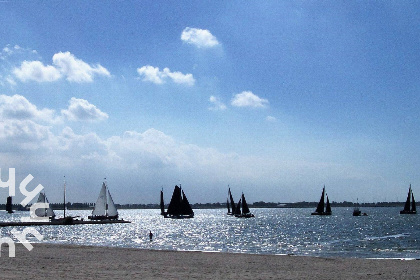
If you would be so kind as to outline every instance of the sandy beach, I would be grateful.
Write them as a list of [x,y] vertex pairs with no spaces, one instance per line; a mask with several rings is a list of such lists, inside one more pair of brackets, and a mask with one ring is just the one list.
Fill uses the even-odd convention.
[[21,243],[16,246],[16,258],[8,258],[8,248],[3,243],[0,258],[1,268],[0,279],[181,279],[185,278],[192,279],[420,279],[420,260],[380,260],[336,258],[322,258],[298,256],[254,255],[242,254],[192,252],[158,251],[135,249],[47,244],[34,244],[34,249],[29,253]]

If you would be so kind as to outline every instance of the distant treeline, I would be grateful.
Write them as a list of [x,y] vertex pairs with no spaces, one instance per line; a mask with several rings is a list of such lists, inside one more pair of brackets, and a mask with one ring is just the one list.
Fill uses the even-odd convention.
[[[319,202],[305,202],[283,203],[266,202],[260,201],[261,202],[248,203],[250,208],[315,208]],[[160,208],[159,204],[116,204],[117,209],[158,209]],[[359,206],[362,207],[403,207],[404,203],[402,202],[377,202],[375,203],[360,203]],[[211,209],[226,208],[226,203],[197,203],[191,205],[193,209]],[[66,209],[73,210],[86,210],[93,209],[95,203],[72,203],[68,202],[66,205]],[[357,205],[352,202],[343,201],[345,202],[332,202],[331,205],[333,207],[353,207]],[[63,203],[50,203],[51,207],[55,210],[63,210]],[[23,207],[19,204],[13,204],[12,209],[20,211],[29,210],[29,207]],[[0,204],[0,210],[5,210],[5,204]],[[167,204],[165,207],[167,208]]]

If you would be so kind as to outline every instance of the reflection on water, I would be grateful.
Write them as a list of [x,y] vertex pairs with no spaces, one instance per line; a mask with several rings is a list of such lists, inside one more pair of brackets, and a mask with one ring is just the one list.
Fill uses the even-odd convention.
[[[224,209],[212,209],[194,210],[195,218],[182,220],[166,219],[159,215],[160,210],[119,210],[122,219],[133,221],[129,224],[84,225],[62,226],[36,226],[37,230],[44,236],[43,242],[85,245],[112,246],[165,250],[208,251],[261,254],[289,254],[334,257],[391,258],[420,258],[420,246],[419,215],[399,215],[399,208],[363,208],[370,215],[365,217],[353,217],[351,208],[335,208],[332,216],[310,216],[311,209],[252,209],[256,217],[249,219],[239,219],[231,216],[227,216]],[[0,210],[0,220],[18,220],[22,217],[29,215],[29,212],[17,212],[12,215]],[[87,217],[91,211],[68,211],[69,215]],[[1,236],[10,236],[10,228],[1,228]],[[149,230],[153,232],[153,241],[149,240]],[[35,238],[29,238],[30,242],[38,242]]]

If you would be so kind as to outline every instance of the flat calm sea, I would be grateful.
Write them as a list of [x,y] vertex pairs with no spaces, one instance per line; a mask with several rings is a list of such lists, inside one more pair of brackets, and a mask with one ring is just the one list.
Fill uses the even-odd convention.
[[[160,210],[119,210],[121,219],[133,221],[129,224],[85,225],[61,226],[38,226],[34,227],[45,237],[42,242],[66,244],[125,247],[160,250],[200,251],[259,254],[288,254],[329,257],[386,258],[420,258],[420,215],[399,215],[400,208],[386,207],[382,208],[361,208],[368,216],[352,217],[352,208],[333,208],[332,216],[310,216],[314,209],[309,208],[287,209],[251,209],[256,218],[241,219],[226,215],[226,209],[195,209],[195,218],[182,220],[166,219],[159,215]],[[29,212],[17,212],[12,215],[0,210],[0,221],[16,221],[29,215]],[[91,211],[82,210],[80,211],[67,211],[69,215],[87,218]],[[12,228],[0,228],[2,237],[12,237],[10,232]],[[40,242],[31,236],[27,236],[30,242]],[[149,241],[149,231],[153,232],[153,240]],[[57,216],[62,215],[61,211],[56,211]]]

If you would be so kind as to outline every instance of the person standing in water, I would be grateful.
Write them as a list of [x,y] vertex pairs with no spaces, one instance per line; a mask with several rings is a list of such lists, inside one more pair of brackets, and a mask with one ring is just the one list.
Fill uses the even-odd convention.
[[153,238],[153,234],[150,230],[149,233],[149,238],[151,242]]

